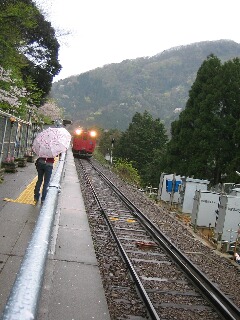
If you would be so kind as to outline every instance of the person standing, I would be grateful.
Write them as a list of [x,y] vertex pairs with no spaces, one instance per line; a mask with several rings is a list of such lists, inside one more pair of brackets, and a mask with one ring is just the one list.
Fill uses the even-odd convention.
[[[43,186],[41,198],[41,203],[43,203],[46,197],[47,192],[53,170],[54,158],[43,158],[41,157],[36,160],[36,167],[38,174],[38,179],[35,186],[34,193],[34,200],[36,204],[39,201],[40,197],[40,189],[43,183]],[[44,180],[44,184],[43,181],[43,179]]]
[[32,147],[32,151],[39,157],[37,160],[36,166],[38,173],[38,179],[35,186],[34,191],[34,200],[36,204],[39,200],[40,196],[40,189],[44,178],[43,191],[42,189],[41,201],[44,202],[47,192],[53,169],[54,158],[58,156],[62,153],[67,151],[70,145],[71,139],[71,135],[66,129],[61,127],[55,128],[50,127],[37,134],[33,142]]

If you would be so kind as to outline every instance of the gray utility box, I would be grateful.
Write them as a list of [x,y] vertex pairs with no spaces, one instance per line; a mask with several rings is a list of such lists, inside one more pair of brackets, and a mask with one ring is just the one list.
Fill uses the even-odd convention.
[[191,224],[195,226],[196,227],[215,227],[218,215],[219,204],[220,200],[220,194],[218,193],[213,192],[205,190],[196,190],[195,193],[192,212],[191,217]]
[[237,196],[239,197],[240,195],[240,188],[238,187],[239,188],[235,188],[231,190],[230,195]]
[[219,214],[216,225],[216,236],[222,235],[221,236],[221,240],[223,241],[234,242],[236,239],[239,226],[240,222],[240,197],[233,196],[231,195],[221,195],[220,197]]
[[195,179],[187,177],[181,177],[182,181],[182,183],[179,200],[179,210],[184,213],[192,213],[194,197],[195,195],[195,191],[200,190],[207,190],[207,186],[209,182],[210,181],[206,180]]
[[[181,177],[178,175],[163,173],[162,173],[160,177],[160,180],[158,192],[158,200],[161,200],[166,202],[170,202],[171,200],[171,195],[172,193],[167,190],[167,184],[168,180],[169,182],[173,181],[174,178],[178,183],[181,181]],[[178,191],[174,192],[172,200],[173,203],[178,203],[179,197],[179,191],[177,190]]]

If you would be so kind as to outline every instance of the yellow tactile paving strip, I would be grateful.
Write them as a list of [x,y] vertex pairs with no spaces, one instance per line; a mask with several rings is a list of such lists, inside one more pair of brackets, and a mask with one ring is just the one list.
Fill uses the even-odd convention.
[[32,181],[24,190],[19,196],[18,198],[14,200],[15,199],[4,198],[4,201],[6,201],[18,203],[28,204],[35,205],[34,198],[34,190],[37,179],[37,175]]

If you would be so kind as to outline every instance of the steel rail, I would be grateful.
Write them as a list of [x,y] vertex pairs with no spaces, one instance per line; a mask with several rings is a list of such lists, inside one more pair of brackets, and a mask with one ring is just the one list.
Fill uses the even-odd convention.
[[104,180],[116,193],[119,197],[124,202],[137,218],[141,221],[143,226],[149,231],[152,236],[171,256],[174,260],[186,274],[187,276],[197,287],[213,306],[214,308],[221,317],[226,320],[236,320],[240,319],[240,310],[233,302],[228,299],[226,295],[219,291],[217,287],[208,279],[205,276],[185,255],[174,246],[170,239],[163,234],[127,197],[112,183],[110,179],[90,162],[92,166]]
[[160,320],[160,319],[147,293],[131,262],[127,254],[118,238],[106,213],[101,204],[101,202],[98,197],[92,184],[83,166],[81,161],[80,161],[84,175],[85,178],[90,187],[96,201],[100,209],[100,211],[106,221],[112,235],[116,243],[125,262],[137,288],[140,295],[143,301],[152,320]]
[[49,189],[45,200],[41,210],[29,243],[15,281],[11,290],[9,297],[2,314],[1,319],[4,320],[29,320],[36,319],[37,309],[41,291],[42,284],[51,236],[56,210],[58,194],[60,190],[60,185],[63,173],[64,163],[66,154],[62,153],[59,161],[49,185]]

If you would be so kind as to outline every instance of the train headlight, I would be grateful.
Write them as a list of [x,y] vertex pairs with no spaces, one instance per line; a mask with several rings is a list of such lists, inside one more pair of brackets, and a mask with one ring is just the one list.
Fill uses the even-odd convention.
[[82,129],[76,129],[75,132],[76,135],[80,135],[82,133]]
[[91,137],[96,137],[97,133],[96,131],[90,131],[90,133],[89,133]]

